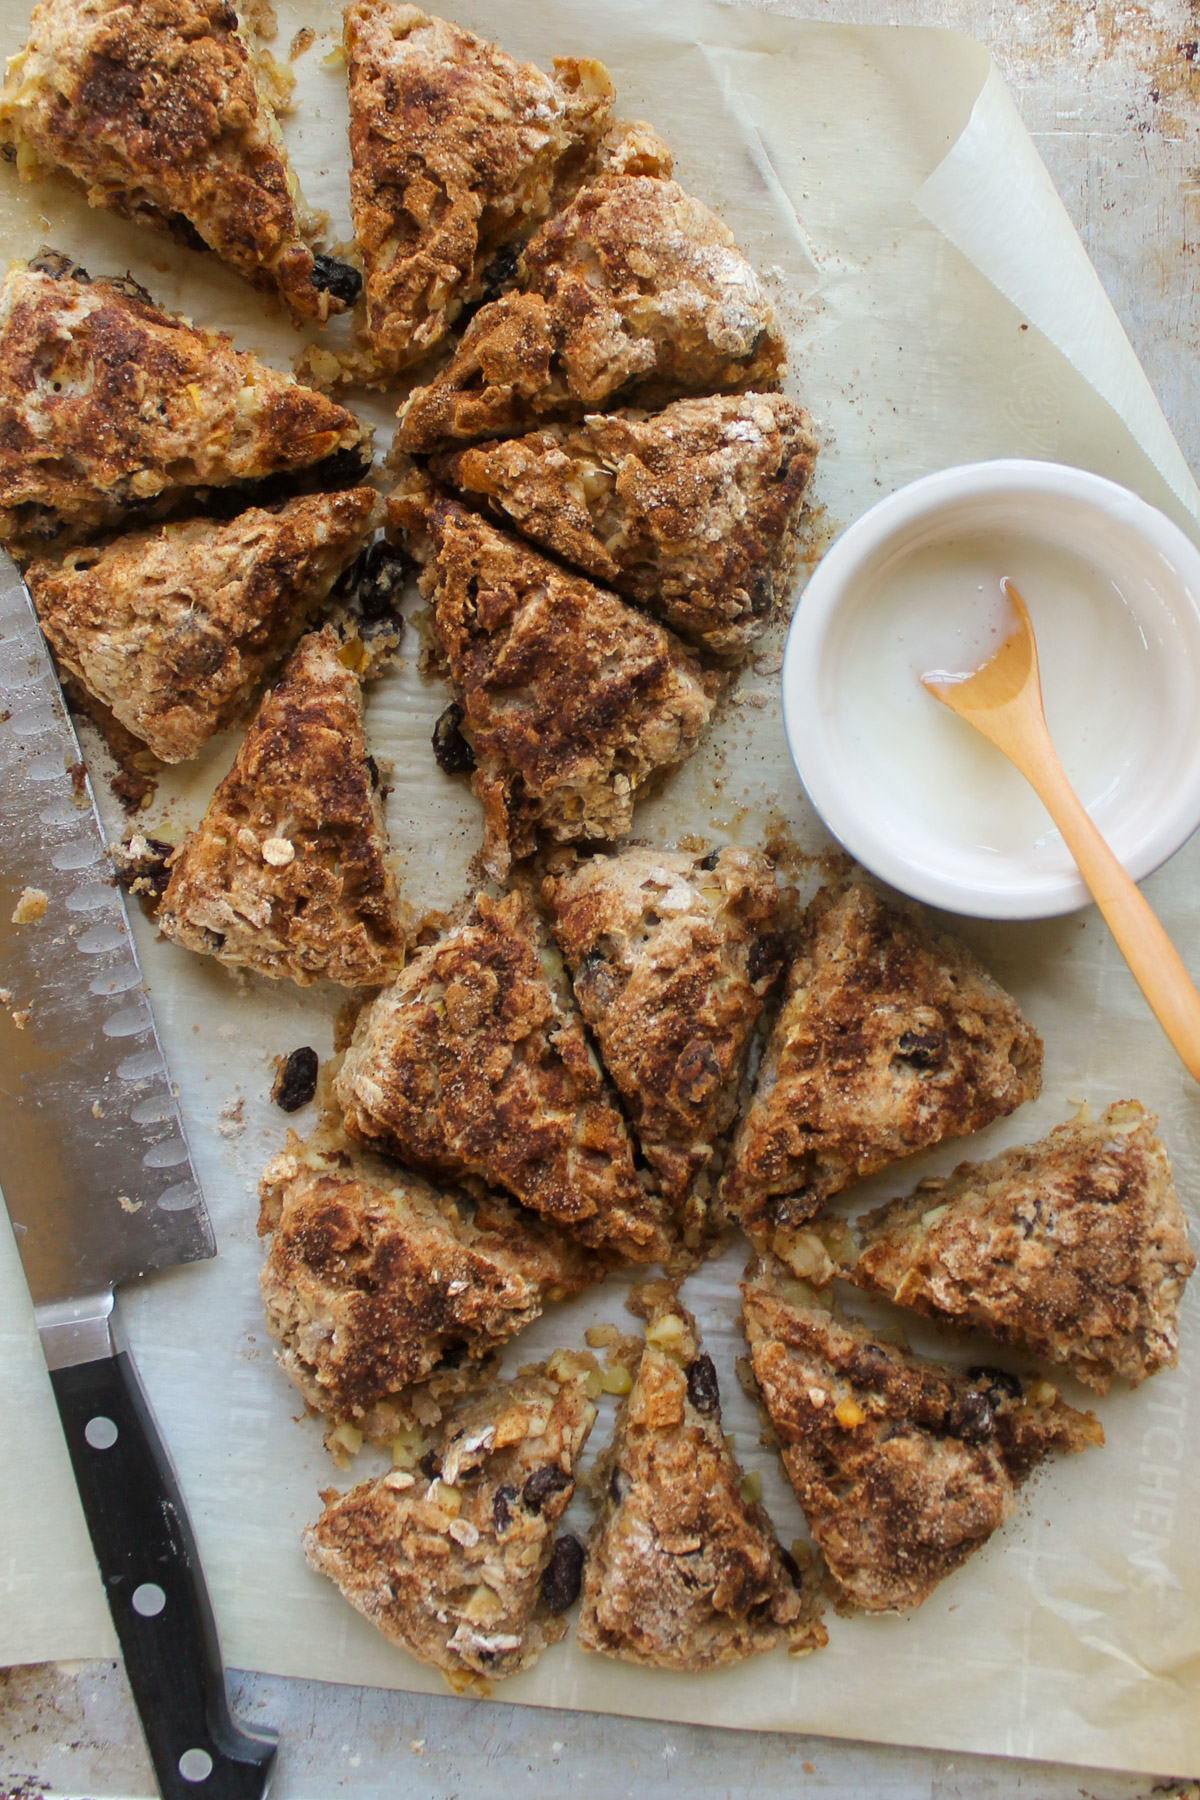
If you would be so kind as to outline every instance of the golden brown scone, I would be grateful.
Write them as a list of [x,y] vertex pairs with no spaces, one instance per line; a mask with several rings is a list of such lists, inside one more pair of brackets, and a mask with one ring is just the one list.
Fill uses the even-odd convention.
[[807,910],[799,953],[789,972],[780,1011],[760,1066],[752,1098],[739,1126],[720,1196],[721,1204],[759,1243],[767,1239],[787,1261],[791,1233],[854,1180],[943,1140],[971,1133],[1037,1095],[1041,1082],[1042,1042],[1015,1003],[957,939],[928,932],[915,910],[897,911],[860,881],[838,894],[823,889]]
[[369,463],[371,433],[346,409],[245,352],[235,351],[229,336],[201,329],[161,310],[132,281],[91,280],[66,259],[46,251],[34,264],[12,263],[0,295],[0,542],[34,549],[65,528],[72,542],[157,502],[160,511],[190,489],[250,484],[269,475],[298,473],[322,464],[360,474]]
[[518,889],[496,901],[480,893],[467,920],[415,954],[405,969],[361,1017],[333,1090],[350,1137],[395,1156],[436,1179],[472,1178],[505,1191],[592,1246],[609,1245],[635,1260],[655,1260],[667,1248],[658,1209],[635,1173],[627,1128],[588,1045],[564,969],[528,895]]
[[[555,843],[619,840],[631,831],[635,801],[649,781],[686,761],[711,715],[713,689],[677,638],[615,596],[569,573],[452,500],[435,500],[423,514],[430,546],[420,585],[432,604],[432,622],[458,711],[456,718],[473,760],[472,788],[484,808],[483,865],[494,879],[503,880],[512,862],[532,854],[540,838]],[[406,502],[389,501],[389,515],[396,525],[410,517]]]
[[644,1155],[658,1176],[663,1193],[681,1216],[690,1240],[699,1237],[707,1213],[707,1173],[722,1136],[734,1119],[752,1031],[767,996],[778,982],[787,957],[782,927],[791,893],[781,896],[771,862],[755,851],[731,846],[702,858],[641,848],[590,858],[562,876],[546,878],[542,891],[556,936],[572,972],[576,999],[613,1080],[623,1096]]
[[1024,1382],[1007,1371],[978,1367],[964,1371],[918,1357],[878,1340],[863,1322],[833,1313],[805,1283],[781,1280],[778,1268],[758,1265],[742,1284],[743,1324],[751,1349],[753,1373],[781,1448],[782,1461],[845,1606],[875,1611],[914,1608],[1010,1516],[1019,1483],[1053,1451],[1073,1452],[1104,1441],[1096,1416],[1070,1408],[1047,1381]]
[[622,172],[631,162],[622,154],[540,229],[522,252],[518,276],[522,290],[488,303],[474,316],[451,360],[428,385],[416,389],[401,406],[397,448],[420,453],[459,442],[526,431],[543,419],[575,419],[587,412],[626,402],[655,406],[685,394],[744,391],[774,386],[786,361],[783,335],[773,309],[728,229],[704,204],[661,175]]
[[236,272],[280,296],[297,318],[322,320],[354,300],[362,281],[357,271],[326,256],[315,256],[306,238],[321,221],[304,208],[275,117],[283,92],[272,93],[265,69],[257,64],[227,0],[40,0],[32,15],[29,41],[10,64],[0,97],[0,143],[15,146],[18,171],[28,180],[46,168],[62,169],[85,188],[89,204],[166,231],[196,249],[210,249]]
[[164,762],[177,763],[197,755],[213,733],[233,723],[271,667],[285,655],[370,531],[377,495],[372,488],[360,487],[294,499],[270,510],[250,508],[229,522],[200,518],[144,530],[31,563],[24,577],[59,665]]
[[604,1499],[588,1544],[578,1636],[580,1647],[634,1663],[685,1671],[699,1671],[741,1661],[788,1641],[794,1653],[821,1647],[826,1641],[814,1583],[805,1583],[794,1560],[780,1549],[763,1506],[741,1493],[742,1475],[722,1432],[718,1379],[711,1359],[701,1351],[694,1320],[675,1299],[659,1305],[646,1325],[646,1342],[632,1390],[622,1404],[613,1437],[596,1470]]
[[345,9],[344,39],[349,81],[352,217],[366,267],[367,328],[372,354],[383,370],[394,371],[420,359],[441,341],[466,302],[487,291],[491,260],[571,195],[590,171],[608,120],[614,90],[603,65],[589,59],[556,58],[553,78],[460,26],[396,0],[354,0]]
[[1134,1100],[1113,1104],[1096,1120],[1083,1113],[1032,1146],[1015,1148],[984,1164],[962,1163],[949,1178],[924,1180],[913,1195],[878,1209],[859,1221],[861,1253],[845,1275],[858,1285],[944,1322],[983,1331],[1068,1368],[1079,1379],[1104,1394],[1116,1374],[1135,1384],[1177,1360],[1179,1304],[1196,1259],[1189,1245],[1187,1220],[1175,1190],[1166,1148],[1154,1134],[1157,1119]]
[[397,1418],[411,1411],[412,1389],[443,1372],[481,1361],[540,1315],[546,1303],[574,1295],[604,1275],[606,1266],[572,1239],[503,1197],[438,1192],[420,1177],[379,1160],[301,1142],[292,1135],[286,1149],[271,1159],[260,1181],[260,1234],[274,1234],[259,1283],[267,1323],[281,1365],[309,1405],[333,1421],[350,1421],[372,1438],[394,1437]]
[[165,935],[186,947],[274,978],[288,978],[304,985],[323,978],[346,985],[381,984],[403,963],[406,933],[397,884],[390,867],[378,776],[363,737],[361,683],[348,663],[362,657],[362,646],[327,626],[302,638],[277,685],[264,696],[228,775],[220,783],[199,826],[176,855],[157,921]]
[[534,1374],[497,1388],[484,1399],[456,1414],[416,1472],[398,1469],[340,1495],[327,1489],[323,1514],[301,1537],[306,1558],[392,1643],[443,1672],[460,1691],[475,1677],[498,1679],[528,1667],[568,1629],[562,1615],[577,1594],[583,1546],[568,1532],[555,1539],[555,1527],[573,1495],[575,1466],[596,1415],[580,1384]]
[[744,654],[785,597],[797,563],[797,524],[819,446],[804,408],[776,392],[679,400],[650,416],[633,413],[591,414],[575,426],[555,425],[519,438],[476,446],[433,458],[433,472],[450,485],[480,498],[527,537],[596,579],[661,615],[688,642],[724,657]]

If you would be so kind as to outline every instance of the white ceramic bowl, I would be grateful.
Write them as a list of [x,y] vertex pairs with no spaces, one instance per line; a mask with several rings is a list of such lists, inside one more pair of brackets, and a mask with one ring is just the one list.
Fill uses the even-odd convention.
[[[1141,684],[1138,695],[1097,694],[1096,729],[1131,736],[1112,789],[1087,799],[1094,818],[1125,867],[1138,881],[1172,855],[1200,824],[1200,549],[1163,514],[1125,489],[1087,471],[1039,461],[1001,460],[953,468],[916,481],[883,500],[848,528],[827,552],[808,583],[789,634],[782,675],[783,713],[791,753],[804,787],[827,826],[858,861],[902,892],[953,912],[999,919],[1047,917],[1085,906],[1090,898],[1058,834],[1048,828],[999,849],[973,842],[962,828],[962,791],[943,820],[932,781],[882,790],[878,743],[870,745],[861,698],[847,702],[879,647],[881,619],[895,621],[882,600],[909,558],[957,540],[1002,540],[1024,555],[1076,558],[1116,583],[1112,601],[1147,653],[1128,662]],[[978,753],[977,740],[968,726],[946,714],[951,729],[972,739],[960,747],[964,760]],[[1043,686],[1053,729],[1053,699],[1043,656]],[[1037,627],[1035,594],[1025,593]]]

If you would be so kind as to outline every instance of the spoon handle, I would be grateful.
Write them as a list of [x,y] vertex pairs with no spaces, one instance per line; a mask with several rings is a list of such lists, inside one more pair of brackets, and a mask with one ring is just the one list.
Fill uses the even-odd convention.
[[1145,997],[1193,1078],[1200,1082],[1200,995],[1168,934],[1091,819],[1052,752],[1051,759],[1023,769],[1056,824]]

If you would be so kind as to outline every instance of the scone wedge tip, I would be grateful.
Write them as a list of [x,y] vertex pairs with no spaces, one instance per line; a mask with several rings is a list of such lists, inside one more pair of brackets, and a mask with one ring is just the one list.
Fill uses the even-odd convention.
[[194,249],[211,251],[235,272],[279,297],[298,321],[323,320],[353,303],[362,284],[357,269],[313,250],[309,240],[320,221],[303,206],[276,118],[285,96],[253,53],[225,0],[38,0],[25,47],[10,60],[0,96],[0,143],[10,146],[20,175],[27,180],[49,168],[63,172],[84,189],[89,203],[168,233]]
[[1155,1133],[1157,1120],[1134,1099],[1111,1105],[1096,1119],[1085,1112],[1033,1145],[1017,1147],[984,1164],[963,1163],[948,1178],[931,1182],[858,1220],[860,1254],[845,1274],[856,1285],[954,1326],[979,1330],[1062,1367],[1103,1394],[1116,1376],[1135,1384],[1177,1360],[1179,1303],[1196,1262],[1165,1146]]
[[776,1263],[751,1267],[742,1285],[743,1325],[750,1347],[754,1376],[779,1444],[782,1461],[845,1610],[889,1611],[915,1608],[1013,1513],[1017,1487],[1052,1453],[1078,1451],[1104,1442],[1096,1416],[1067,1406],[1051,1383],[988,1367],[958,1369],[911,1354],[879,1339],[864,1322],[838,1313],[829,1294],[788,1278]]
[[391,1643],[443,1671],[456,1691],[471,1690],[529,1667],[568,1629],[563,1613],[577,1596],[583,1551],[577,1539],[555,1529],[573,1494],[577,1462],[597,1412],[580,1383],[536,1374],[496,1388],[446,1421],[417,1471],[398,1469],[340,1495],[329,1489],[323,1514],[302,1536],[305,1556]]
[[307,984],[322,978],[345,985],[380,985],[403,964],[409,922],[390,863],[378,773],[368,753],[363,732],[361,679],[355,669],[363,648],[328,625],[303,637],[276,686],[265,694],[229,773],[219,785],[200,824],[177,852],[157,918],[164,935],[189,948],[266,976]]
[[792,1557],[780,1548],[762,1504],[747,1495],[743,1476],[723,1435],[717,1375],[711,1358],[702,1352],[694,1319],[674,1298],[657,1306],[646,1324],[646,1343],[632,1388],[621,1407],[614,1434],[596,1469],[602,1504],[588,1546],[578,1638],[581,1647],[629,1662],[682,1671],[699,1671],[736,1663],[785,1643],[795,1655],[823,1646],[828,1637],[822,1625],[815,1574],[804,1575]]

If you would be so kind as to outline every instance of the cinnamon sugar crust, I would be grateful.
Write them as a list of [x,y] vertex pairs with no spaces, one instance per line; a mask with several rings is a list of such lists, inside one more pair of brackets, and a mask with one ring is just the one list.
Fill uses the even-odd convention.
[[1135,1385],[1160,1368],[1175,1366],[1178,1352],[1178,1313],[1184,1287],[1196,1264],[1165,1147],[1155,1134],[1156,1118],[1134,1100],[1113,1104],[1096,1120],[1083,1114],[1032,1146],[1017,1147],[984,1164],[962,1163],[949,1178],[923,1182],[914,1194],[878,1209],[859,1221],[861,1252],[846,1276],[856,1284],[946,1323],[983,1331],[1061,1366],[1103,1394],[1117,1375]]

